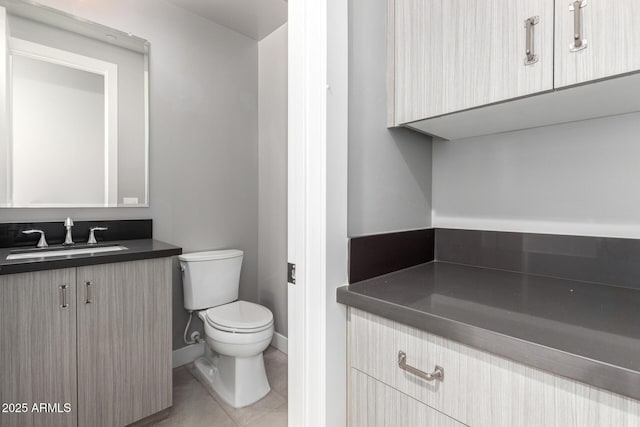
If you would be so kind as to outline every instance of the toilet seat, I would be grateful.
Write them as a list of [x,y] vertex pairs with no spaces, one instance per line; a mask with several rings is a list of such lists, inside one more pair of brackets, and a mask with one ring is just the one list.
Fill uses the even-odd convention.
[[209,326],[218,330],[227,332],[248,334],[260,332],[268,329],[273,326],[273,315],[270,310],[263,306],[249,302],[240,300],[205,310],[204,316]]

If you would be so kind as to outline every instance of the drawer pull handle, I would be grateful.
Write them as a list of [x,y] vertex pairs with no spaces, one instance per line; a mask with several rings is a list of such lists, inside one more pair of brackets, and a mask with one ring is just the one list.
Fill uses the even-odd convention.
[[434,371],[430,373],[425,372],[407,364],[406,361],[406,353],[402,351],[399,351],[398,356],[398,367],[403,370],[415,375],[427,381],[432,381],[436,380],[443,381],[444,377],[444,367],[436,366]]

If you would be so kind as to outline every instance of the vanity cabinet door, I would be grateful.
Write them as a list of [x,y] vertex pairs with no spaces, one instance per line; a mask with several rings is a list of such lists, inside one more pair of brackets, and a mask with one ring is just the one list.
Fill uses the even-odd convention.
[[78,371],[79,425],[96,427],[103,426],[122,426],[132,423],[169,407],[172,403],[171,358],[172,343],[171,314],[171,258],[163,258],[83,267],[77,269],[78,337]]
[[0,413],[0,425],[4,427],[19,426],[53,427],[58,426],[76,426],[78,406],[76,400],[76,336],[75,269],[61,269],[47,271],[5,275],[0,276],[0,402],[2,406]]
[[[556,36],[555,41],[555,84],[556,88],[574,85],[640,70],[640,2],[636,0],[581,0],[578,4],[570,0],[562,0],[555,3]],[[578,46],[575,46],[575,35],[579,36]]]
[[[553,50],[554,0],[390,0],[390,24],[388,30],[393,44],[389,51],[389,61],[395,63],[389,79],[395,90],[395,124],[401,124],[537,93],[553,90]],[[528,32],[531,45],[531,55],[527,61]],[[524,22],[532,17],[529,27]]]

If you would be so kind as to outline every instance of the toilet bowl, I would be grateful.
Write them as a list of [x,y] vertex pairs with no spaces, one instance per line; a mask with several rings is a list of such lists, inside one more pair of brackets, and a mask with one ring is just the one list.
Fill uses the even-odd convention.
[[179,259],[182,272],[185,298],[185,308],[191,311],[196,311],[199,318],[203,321],[206,346],[204,356],[194,362],[196,373],[202,381],[221,397],[228,404],[237,408],[250,405],[264,397],[270,390],[263,359],[263,352],[269,345],[274,334],[273,314],[269,309],[257,304],[237,299],[240,269],[243,253],[236,250],[212,251],[181,255]]
[[[244,301],[237,301],[229,304],[198,312],[198,316],[203,320],[207,353],[195,362],[196,367],[217,394],[227,403],[236,408],[249,405],[261,399],[270,391],[263,360],[263,352],[269,345],[272,339],[274,330],[272,313],[263,306]],[[254,319],[261,315],[261,322],[249,322],[246,318],[248,311],[255,312]],[[220,315],[220,310],[231,309],[225,311]],[[228,313],[233,313],[229,318]]]

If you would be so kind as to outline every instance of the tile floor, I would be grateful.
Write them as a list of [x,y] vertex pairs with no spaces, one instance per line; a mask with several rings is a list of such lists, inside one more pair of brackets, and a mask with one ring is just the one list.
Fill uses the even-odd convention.
[[287,355],[270,346],[264,353],[264,357],[267,374],[272,390],[267,396],[249,407],[238,409],[231,407],[225,403],[214,393],[201,384],[192,373],[192,365],[188,365],[174,369],[173,376],[173,408],[169,417],[155,425],[163,427],[173,426],[190,427],[210,426],[221,427],[287,427],[288,398],[287,387],[288,382],[287,367]]

